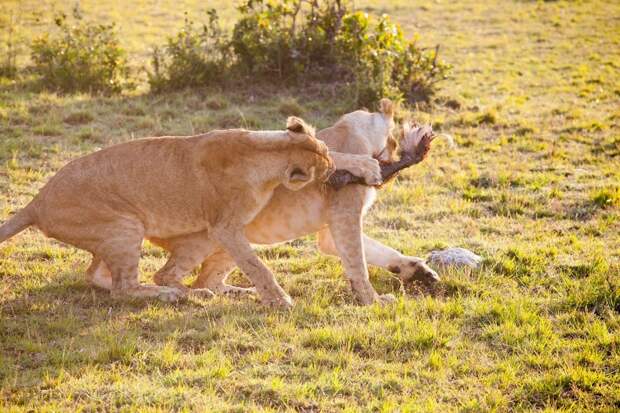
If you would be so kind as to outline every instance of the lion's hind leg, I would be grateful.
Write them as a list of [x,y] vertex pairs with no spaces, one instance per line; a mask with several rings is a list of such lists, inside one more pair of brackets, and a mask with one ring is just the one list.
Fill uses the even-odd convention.
[[203,263],[198,277],[191,288],[206,288],[212,291],[216,294],[237,295],[257,293],[255,287],[247,288],[230,285],[226,281],[230,273],[236,265],[231,256],[224,250],[220,249],[207,258]]
[[191,295],[203,298],[210,298],[214,295],[212,291],[207,288],[197,288],[191,289],[185,286],[182,282],[183,278],[202,262],[217,247],[217,243],[213,239],[209,238],[208,233],[205,231],[185,236],[176,238],[168,243],[167,246],[171,253],[167,263],[153,276],[154,282],[158,285],[172,287],[178,289],[185,295]]
[[113,297],[127,296],[145,298],[156,298],[168,302],[177,301],[181,296],[181,292],[177,289],[152,285],[146,285],[139,282],[138,266],[140,257],[140,250],[143,237],[143,232],[140,222],[125,221],[113,226],[107,225],[94,233],[107,234],[114,233],[114,236],[105,238],[93,251],[95,258],[90,272],[91,276],[105,273],[104,269],[108,268],[111,275],[111,285],[110,292]]
[[109,269],[102,259],[97,256],[93,256],[93,259],[89,267],[86,272],[87,279],[91,285],[107,290],[112,290],[112,278],[111,273]]

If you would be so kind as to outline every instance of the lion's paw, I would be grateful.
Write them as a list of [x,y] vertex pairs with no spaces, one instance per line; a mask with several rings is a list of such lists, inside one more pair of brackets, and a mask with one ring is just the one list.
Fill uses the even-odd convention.
[[437,273],[426,264],[422,259],[412,258],[407,260],[401,265],[388,267],[394,273],[405,283],[410,283],[414,281],[417,281],[430,286],[436,284],[441,280]]
[[396,302],[397,299],[396,298],[393,294],[388,294],[390,293],[386,294],[379,295],[378,300],[377,302],[381,304],[382,305],[387,305]]
[[190,289],[188,293],[189,296],[195,297],[203,299],[210,299],[214,297],[215,296],[214,292],[207,288],[196,288],[194,289]]
[[381,170],[379,162],[375,159],[371,157],[365,157],[360,160],[361,165],[359,172],[360,176],[364,178],[366,184],[373,186],[380,185],[383,181],[382,179]]
[[186,293],[180,289],[169,287],[160,287],[159,294],[158,292],[157,298],[161,301],[171,303],[177,302],[182,299],[186,297]]
[[246,287],[239,287],[226,284],[223,284],[218,286],[210,289],[216,294],[221,295],[236,296],[240,296],[252,294],[256,294],[256,288],[254,287],[244,288]]
[[265,305],[271,307],[281,309],[291,309],[293,306],[293,300],[289,295],[285,294],[281,296],[272,296],[274,297],[265,296],[261,298],[261,302]]
[[348,154],[350,155],[335,158],[335,165],[337,169],[347,171],[353,175],[364,179],[365,184],[370,185],[380,185],[382,181],[381,169],[379,161],[368,155],[356,155]]

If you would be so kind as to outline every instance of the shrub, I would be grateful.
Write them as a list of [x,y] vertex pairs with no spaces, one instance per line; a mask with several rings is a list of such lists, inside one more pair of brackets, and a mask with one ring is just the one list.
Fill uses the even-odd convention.
[[270,76],[282,80],[294,77],[299,69],[295,65],[303,56],[295,56],[295,35],[292,31],[295,25],[296,14],[291,1],[283,1],[277,4],[248,0],[238,7],[242,17],[234,26],[231,43],[230,44],[237,60],[237,67],[241,73],[248,75]]
[[55,37],[46,34],[34,40],[31,47],[31,53],[35,72],[41,76],[41,80],[45,87],[50,89],[68,93],[81,92],[112,94],[121,92],[124,88],[132,88],[133,84],[129,79],[129,68],[126,61],[125,52],[120,46],[114,31],[114,24],[106,25],[96,25],[88,24],[79,20],[75,25],[69,25],[66,16],[62,15],[54,20],[60,31],[60,35]]
[[390,21],[389,16],[382,16],[375,23],[367,14],[349,11],[348,3],[340,0],[284,0],[276,3],[266,0],[247,0],[239,6],[240,18],[236,23],[230,36],[221,30],[214,10],[209,11],[209,22],[198,31],[187,19],[185,28],[174,37],[170,38],[165,48],[153,52],[153,71],[149,76],[151,87],[156,90],[215,84],[224,80],[221,74],[226,73],[229,79],[250,78],[255,81],[299,84],[310,81],[345,82],[353,86],[355,100],[361,105],[368,105],[385,96],[398,100],[416,101],[429,99],[438,81],[445,78],[448,66],[437,59],[438,48],[428,51],[421,49],[414,41],[406,40],[400,27]]
[[425,52],[416,46],[416,43],[405,39],[401,29],[398,25],[391,22],[388,16],[383,15],[372,29],[370,18],[365,14],[359,12],[344,16],[337,40],[337,52],[340,57],[339,63],[347,78],[353,79],[356,89],[358,103],[366,105],[384,96],[411,102],[427,100],[433,94],[435,82],[445,78],[448,66],[437,61],[438,47],[431,52]]
[[228,71],[230,48],[226,37],[221,29],[216,11],[212,9],[208,11],[208,22],[197,29],[193,22],[186,15],[183,29],[175,36],[168,39],[167,45],[163,48],[155,48],[152,54],[152,61],[153,71],[148,73],[149,84],[154,92],[161,92],[167,90],[180,89],[198,85],[209,85],[221,82]]
[[3,8],[0,17],[0,29],[5,32],[4,38],[2,44],[0,44],[0,77],[13,78],[17,75],[17,65],[16,61],[18,52],[18,46],[19,40],[18,33],[16,29],[17,23],[17,19],[12,10],[7,13]]

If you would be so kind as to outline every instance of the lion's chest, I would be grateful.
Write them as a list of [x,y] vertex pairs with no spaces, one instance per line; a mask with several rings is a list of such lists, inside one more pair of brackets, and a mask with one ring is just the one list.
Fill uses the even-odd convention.
[[[294,239],[317,232],[327,225],[328,219],[328,202],[324,193],[315,188],[306,189],[294,192],[279,186],[267,205],[254,219],[251,223],[246,226],[246,235],[251,243],[258,244],[273,244]],[[365,191],[362,210],[363,215],[372,205],[377,197],[375,188],[367,187]]]
[[268,204],[254,219],[246,228],[246,234],[250,242],[258,244],[272,244],[297,238],[318,231],[326,224],[327,218],[326,203],[323,192],[313,188],[294,192],[280,186],[276,191]]

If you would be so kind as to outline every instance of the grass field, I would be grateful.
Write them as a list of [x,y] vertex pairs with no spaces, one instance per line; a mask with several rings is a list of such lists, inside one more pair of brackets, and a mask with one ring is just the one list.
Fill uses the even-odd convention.
[[[446,273],[437,292],[403,294],[398,283],[387,271],[371,269],[372,281],[380,293],[396,293],[399,302],[389,306],[356,307],[338,260],[318,254],[313,237],[259,250],[297,304],[290,313],[264,309],[253,298],[198,300],[172,305],[146,301],[116,301],[85,283],[84,275],[90,256],[29,230],[0,247],[0,411],[156,410],[213,411],[281,410],[318,411],[618,411],[620,399],[620,3],[613,1],[384,1],[356,1],[357,7],[376,14],[389,13],[411,34],[418,32],[425,47],[441,43],[441,56],[454,66],[433,107],[404,109],[400,115],[434,123],[439,130],[453,135],[459,147],[451,151],[439,141],[428,159],[382,190],[366,221],[366,232],[407,254],[423,256],[438,246],[464,246],[486,257],[480,271]],[[144,136],[197,133],[218,127],[280,128],[291,108],[317,127],[326,127],[352,107],[335,93],[315,94],[295,91],[217,92],[195,91],[153,96],[142,86],[134,94],[118,97],[62,96],[34,91],[26,85],[5,80],[0,83],[0,222],[28,202],[50,175],[72,158],[110,144]],[[160,44],[181,25],[184,10],[196,16],[214,1],[107,1],[81,1],[84,18],[115,22],[135,68],[145,65],[151,45]],[[0,3],[1,14],[12,10],[18,18],[18,36],[25,40],[50,28],[51,12],[71,9],[63,2],[25,0]],[[145,244],[141,268],[145,282],[165,262],[164,252]],[[229,20],[235,13],[230,5],[221,14]]]

